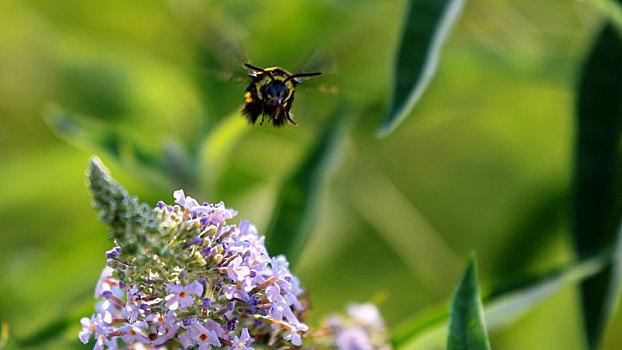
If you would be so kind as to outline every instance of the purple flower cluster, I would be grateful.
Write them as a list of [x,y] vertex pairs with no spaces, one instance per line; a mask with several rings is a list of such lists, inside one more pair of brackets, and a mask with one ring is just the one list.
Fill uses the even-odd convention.
[[254,349],[253,346],[263,347],[300,346],[308,327],[302,320],[302,314],[305,310],[302,290],[298,278],[290,273],[286,257],[270,257],[266,250],[263,237],[259,236],[255,227],[245,220],[236,225],[228,225],[226,221],[236,217],[237,211],[226,208],[222,202],[218,204],[199,203],[179,190],[174,193],[176,205],[171,206],[161,202],[149,212],[152,218],[142,221],[144,227],[125,226],[128,232],[116,233],[115,240],[116,246],[106,254],[108,262],[97,284],[95,296],[101,298],[92,317],[81,319],[82,329],[79,336],[85,344],[94,336],[96,349],[212,349]]
[[330,348],[344,350],[387,350],[391,349],[387,342],[384,322],[376,306],[372,304],[361,304],[351,303],[347,309],[347,316],[337,315],[331,315],[326,319],[320,332],[323,337],[319,342]]

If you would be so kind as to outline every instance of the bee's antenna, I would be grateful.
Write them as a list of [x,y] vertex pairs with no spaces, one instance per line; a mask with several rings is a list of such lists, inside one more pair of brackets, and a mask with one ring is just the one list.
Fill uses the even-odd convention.
[[291,75],[284,80],[284,82],[288,82],[286,81],[290,80],[301,77],[309,77],[321,75],[324,73],[320,72],[314,72],[312,73],[299,73]]
[[261,72],[267,75],[273,81],[274,81],[274,77],[271,74],[271,73],[263,69],[256,66],[252,65],[249,63],[243,63],[244,66],[250,69]]

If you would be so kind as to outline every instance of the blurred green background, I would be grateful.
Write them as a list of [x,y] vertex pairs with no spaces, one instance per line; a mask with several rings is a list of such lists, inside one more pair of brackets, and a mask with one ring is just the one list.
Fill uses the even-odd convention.
[[[296,271],[313,296],[312,324],[329,312],[342,310],[348,301],[377,301],[391,329],[430,306],[447,304],[470,251],[476,251],[483,293],[500,284],[547,271],[575,259],[567,228],[574,130],[574,95],[579,66],[604,18],[588,3],[577,1],[522,1],[470,0],[445,47],[436,77],[409,119],[384,140],[373,136],[388,105],[393,63],[405,1],[364,1],[264,2],[191,0],[169,1],[0,1],[0,320],[9,323],[12,338],[23,341],[43,328],[56,333],[44,344],[29,344],[33,348],[89,348],[78,343],[79,316],[90,314],[94,304],[92,292],[110,247],[105,226],[99,224],[83,179],[89,156],[99,154],[122,184],[152,206],[160,199],[172,203],[172,192],[181,187],[201,201],[224,201],[265,233],[279,184],[293,172],[340,104],[347,100],[354,126],[346,139],[341,161],[322,196],[319,219]],[[319,91],[311,82],[301,85],[292,111],[301,127],[247,127],[236,114],[243,100],[244,82],[219,78],[233,69],[244,78],[240,55],[235,54],[238,42],[254,64],[295,70],[315,51],[325,56],[327,76],[315,79],[339,88],[338,94]],[[510,326],[490,333],[493,349],[584,349],[575,286],[568,286]],[[137,160],[121,162],[103,150],[59,138],[45,121],[50,110],[61,110],[99,135],[114,135],[162,164],[169,177],[159,177]],[[231,125],[239,137],[232,147],[215,147],[197,154],[199,138],[217,125]],[[606,334],[603,349],[622,348],[622,317],[618,315]],[[211,159],[192,175],[174,161],[194,164],[198,155]],[[77,319],[71,328],[53,327],[64,316]]]

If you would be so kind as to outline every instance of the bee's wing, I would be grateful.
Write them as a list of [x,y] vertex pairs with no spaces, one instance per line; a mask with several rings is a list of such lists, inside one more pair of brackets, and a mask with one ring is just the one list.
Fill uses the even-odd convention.
[[298,85],[297,89],[304,90],[305,92],[325,94],[331,94],[335,95],[339,94],[340,89],[337,83],[337,74],[323,74],[318,76],[295,78]]
[[205,75],[207,79],[213,79],[218,81],[239,83],[248,81],[250,73],[242,67],[241,63],[249,61],[243,47],[240,41],[233,42],[222,40],[214,40],[210,42],[209,48],[204,49],[200,55],[201,72]]
[[292,73],[304,73],[321,72],[325,74],[334,74],[337,72],[336,61],[335,59],[324,53],[323,53],[316,49],[312,49],[303,58],[301,62],[295,69]]
[[337,94],[339,91],[336,81],[338,69],[337,70],[336,60],[330,56],[315,49],[309,51],[297,68],[292,72],[293,74],[321,72],[322,76],[299,77],[295,78],[296,82],[300,84],[303,84],[302,89],[306,91],[324,93]]
[[199,88],[200,98],[204,101],[210,115],[215,118],[225,116],[231,113],[233,109],[238,109],[241,104],[244,103],[244,95],[245,87],[251,80],[246,70],[242,67],[241,63],[245,61],[242,46],[234,41],[220,40],[216,37],[210,36],[199,53],[195,79],[196,77]]

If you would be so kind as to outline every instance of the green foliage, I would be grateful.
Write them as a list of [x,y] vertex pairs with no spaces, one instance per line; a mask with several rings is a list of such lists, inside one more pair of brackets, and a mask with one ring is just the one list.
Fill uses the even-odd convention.
[[489,350],[490,346],[488,339],[481,300],[480,296],[475,264],[475,258],[472,256],[455,292],[452,303],[449,324],[449,332],[447,340],[447,350],[476,350],[480,349]]
[[436,71],[440,57],[442,47],[453,25],[459,17],[465,0],[410,0],[408,3],[402,37],[396,59],[396,65],[394,73],[392,101],[387,115],[378,133],[382,136],[387,135],[410,114],[428,86]]
[[[543,301],[552,296],[562,288],[571,284],[577,284],[584,280],[594,276],[603,270],[611,257],[605,254],[569,265],[560,269],[556,269],[546,274],[525,280],[508,286],[496,288],[488,297],[484,298],[484,317],[488,330],[494,330],[506,327],[525,315],[533,308]],[[405,350],[437,345],[445,341],[450,320],[450,314],[444,306],[430,314],[416,315],[395,331],[392,341],[395,348]]]
[[[580,257],[588,257],[606,250],[612,250],[618,241],[622,215],[622,154],[620,150],[620,135],[622,131],[622,105],[620,101],[622,94],[622,38],[610,22],[601,31],[589,56],[584,65],[578,95],[577,143],[576,154],[573,217],[573,231],[576,248]],[[583,282],[581,286],[581,299],[587,339],[590,349],[597,349],[608,320],[615,310],[620,289],[619,258],[609,264],[602,272]]]

